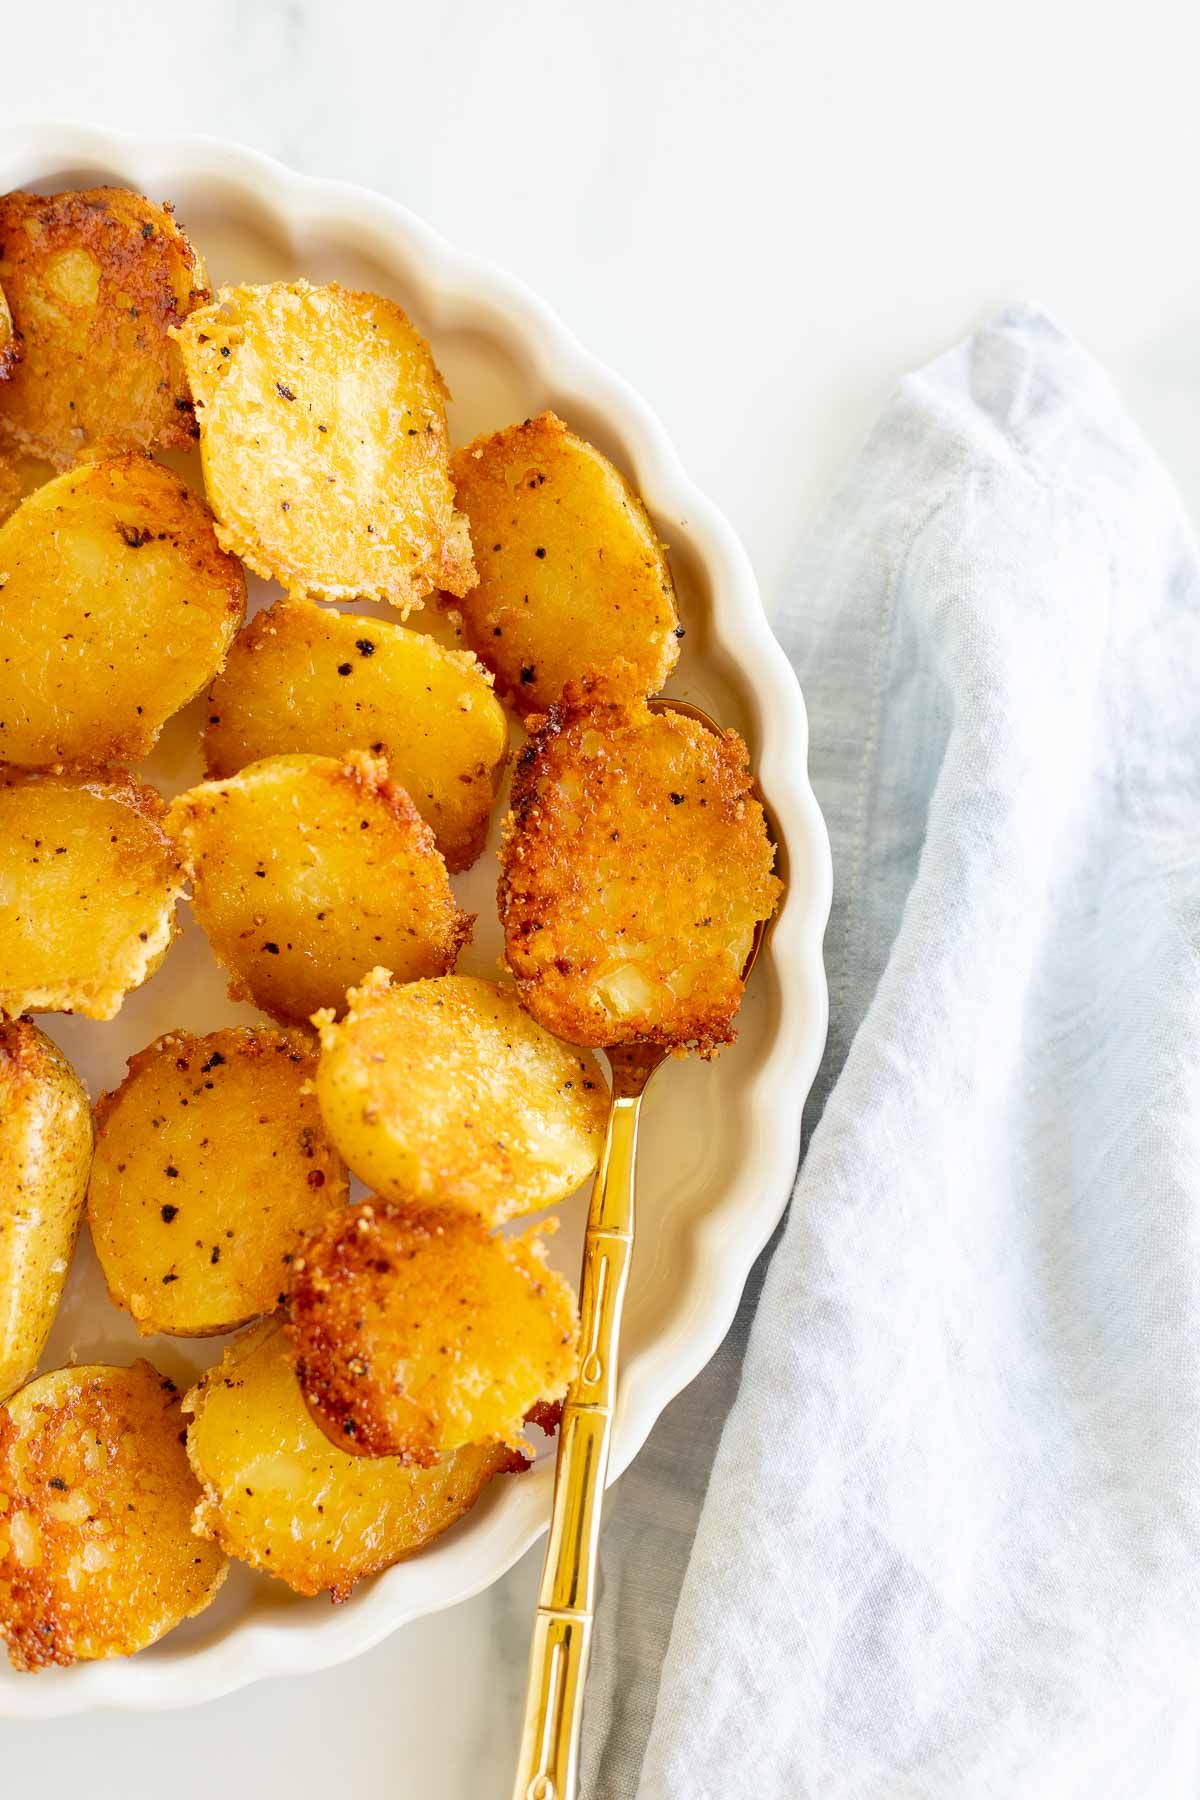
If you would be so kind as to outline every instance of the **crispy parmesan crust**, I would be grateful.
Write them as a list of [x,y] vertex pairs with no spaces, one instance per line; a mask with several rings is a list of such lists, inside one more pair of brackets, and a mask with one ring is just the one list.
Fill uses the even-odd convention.
[[317,1067],[317,1046],[310,1032],[231,1026],[197,1038],[187,1031],[168,1032],[129,1060],[126,1079],[96,1106],[97,1149],[88,1196],[88,1224],[112,1300],[131,1314],[143,1334],[206,1336],[232,1329],[274,1309],[283,1300],[292,1258],[304,1235],[349,1194],[346,1172],[324,1129],[310,1084]]
[[380,296],[303,282],[221,288],[214,303],[193,313],[176,333],[195,398],[206,483],[222,542],[259,574],[294,592],[323,598],[387,600],[406,614],[435,588],[461,596],[476,580],[467,520],[456,511],[449,471],[445,387],[428,346],[399,307]]
[[274,1324],[264,1324],[238,1339],[184,1400],[184,1410],[195,1415],[188,1434],[188,1455],[204,1493],[195,1515],[195,1531],[306,1597],[328,1590],[335,1604],[346,1599],[358,1581],[420,1551],[471,1508],[494,1476],[526,1470],[528,1458],[501,1445],[469,1446],[427,1468],[408,1467],[393,1459],[352,1456],[330,1443],[309,1416],[302,1399],[283,1332]]
[[255,615],[235,641],[224,671],[209,691],[203,746],[210,776],[231,776],[252,760],[299,751],[335,756],[357,748],[386,759],[392,780],[402,785],[430,827],[451,872],[466,869],[481,853],[507,756],[509,725],[491,689],[491,676],[469,651],[446,649],[427,635],[371,617],[340,613],[304,600],[282,600]]
[[164,825],[165,805],[157,791],[120,770],[89,777],[8,770],[0,775],[0,1017],[16,1017],[25,1012],[71,1012],[102,1021],[116,1016],[125,994],[142,984],[162,962],[177,932],[175,904],[184,887],[183,869]]
[[660,689],[678,658],[680,630],[670,567],[642,502],[623,476],[600,452],[570,431],[553,412],[480,438],[454,453],[451,462],[458,503],[469,517],[479,581],[458,604],[469,645],[496,675],[498,688],[522,714],[539,713],[559,700],[567,683],[586,674],[621,672],[632,693],[644,696]]
[[87,1366],[57,1371],[29,1385],[0,1412],[0,1633],[14,1668],[25,1671],[134,1653],[209,1605],[225,1575],[225,1558],[216,1546],[198,1541],[190,1527],[198,1494],[183,1445],[183,1420],[176,1388],[141,1360],[128,1368]]
[[753,794],[746,745],[732,730],[719,735],[678,713],[652,713],[643,702],[629,700],[619,676],[614,682],[588,679],[568,689],[562,704],[535,725],[530,742],[517,758],[510,813],[503,828],[499,904],[507,961],[524,1003],[540,1022],[568,1042],[599,1045],[646,1041],[710,1056],[735,1037],[734,1022],[755,930],[775,909],[782,885],[771,872],[774,854],[761,806]]
[[28,1018],[0,1024],[0,1400],[6,1399],[33,1371],[46,1341],[61,1296],[82,1213],[93,1143],[91,1112],[86,1090],[62,1052]]
[[380,968],[347,995],[348,1010],[341,1024],[318,1014],[322,1048],[316,1086],[326,1124],[347,1161],[368,1187],[390,1201],[458,1206],[494,1224],[562,1201],[595,1170],[603,1142],[608,1106],[607,1083],[594,1057],[560,1043],[523,1011],[511,987],[460,974],[398,985]]
[[245,579],[239,564],[218,547],[208,509],[179,477],[140,453],[87,461],[36,490],[0,528],[0,761],[27,767],[97,767],[141,759],[150,752],[166,720],[202,689],[221,665],[245,613]]
[[346,990],[383,957],[403,980],[449,972],[471,930],[473,919],[459,910],[433,836],[403,789],[391,782],[383,760],[355,751],[340,759],[298,754],[264,759],[225,781],[203,783],[175,799],[167,822],[185,856],[193,881],[192,907],[218,959],[231,973],[230,993],[236,999],[247,998],[283,1022],[305,1022],[318,1008],[342,1009]]
[[196,254],[169,209],[124,189],[101,188],[44,196],[16,191],[0,197],[0,281],[7,295],[19,357],[0,386],[0,435],[65,467],[89,447],[124,449],[184,446],[197,435],[181,359],[168,331],[209,295]]
[[448,1209],[422,1209],[370,1202],[332,1214],[295,1262],[288,1329],[301,1388],[313,1417],[333,1442],[365,1457],[394,1456],[407,1463],[430,1467],[440,1455],[470,1443],[499,1442],[520,1453],[528,1450],[521,1426],[532,1407],[562,1400],[577,1365],[578,1315],[570,1286],[546,1265],[543,1234],[554,1225],[535,1227],[519,1238],[492,1237],[474,1217]]

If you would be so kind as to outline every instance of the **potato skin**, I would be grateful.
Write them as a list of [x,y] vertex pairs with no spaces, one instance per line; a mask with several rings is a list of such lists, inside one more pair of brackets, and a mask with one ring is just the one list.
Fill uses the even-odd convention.
[[208,510],[179,477],[139,453],[87,462],[51,480],[24,501],[0,529],[0,567],[6,578],[0,590],[0,760],[18,766],[97,766],[142,759],[152,748],[166,719],[202,689],[220,666],[245,613],[245,579],[239,564],[219,549]]
[[302,1392],[313,1417],[333,1442],[365,1457],[392,1456],[423,1467],[468,1443],[500,1442],[519,1452],[528,1450],[521,1426],[532,1409],[562,1400],[578,1363],[578,1315],[571,1287],[546,1265],[544,1238],[554,1220],[514,1238],[491,1237],[477,1219],[452,1209],[400,1207],[376,1201],[332,1213],[293,1265],[288,1335]]
[[421,1550],[469,1510],[494,1475],[524,1470],[527,1459],[499,1445],[471,1446],[427,1469],[407,1467],[395,1460],[353,1457],[331,1444],[308,1416],[282,1330],[269,1322],[245,1334],[185,1398],[184,1408],[195,1415],[188,1433],[188,1455],[205,1494],[195,1514],[195,1528],[229,1552],[308,1597],[328,1589],[335,1604],[346,1599],[357,1582]]
[[455,509],[448,462],[447,391],[426,343],[399,307],[380,296],[303,282],[222,287],[212,305],[193,312],[176,332],[196,403],[206,487],[222,541],[260,575],[277,580],[290,591],[324,598],[388,600],[405,614],[434,588],[462,595],[475,580],[468,523]]
[[204,746],[209,776],[225,778],[255,760],[295,751],[337,756],[353,749],[367,750],[386,759],[391,779],[402,786],[430,827],[450,871],[466,869],[481,852],[507,756],[508,730],[505,713],[491,691],[491,677],[470,653],[446,650],[428,636],[373,618],[339,613],[303,600],[283,600],[255,615],[235,641],[224,670],[209,691]]
[[404,980],[449,971],[470,931],[471,920],[459,911],[432,834],[403,790],[390,782],[384,762],[353,751],[341,760],[307,755],[280,756],[254,763],[227,781],[202,783],[174,800],[167,823],[187,860],[193,880],[192,907],[218,959],[231,971],[233,998],[246,998],[283,1022],[305,1022],[317,1008],[342,1008],[345,991],[383,956]]
[[25,1012],[71,1012],[102,1021],[116,1016],[126,993],[142,984],[162,962],[177,931],[174,905],[184,886],[182,865],[163,827],[165,806],[157,791],[119,771],[80,777],[3,769],[0,773],[0,1017],[14,1018]]
[[678,658],[679,623],[670,568],[641,500],[612,464],[549,411],[476,441],[454,453],[451,463],[458,502],[469,518],[479,580],[459,603],[468,644],[496,676],[498,690],[522,713],[541,712],[560,699],[565,684],[588,673],[612,674],[619,665],[632,694],[646,695],[660,689]]
[[184,1030],[168,1033],[129,1060],[127,1077],[96,1108],[97,1143],[88,1194],[88,1218],[92,1239],[113,1302],[130,1313],[143,1334],[202,1336],[229,1330],[274,1309],[284,1299],[292,1258],[303,1236],[349,1194],[346,1172],[324,1129],[315,1096],[304,1088],[316,1072],[316,1042],[308,1032],[232,1026],[197,1038]]
[[0,1023],[0,1402],[31,1376],[43,1349],[60,1300],[82,1213],[93,1146],[92,1118],[87,1093],[71,1065],[54,1043],[27,1018]]
[[192,1535],[191,1518],[198,1494],[183,1444],[183,1421],[177,1389],[143,1360],[128,1368],[96,1365],[56,1370],[21,1390],[0,1413],[0,1633],[14,1668],[23,1671],[135,1653],[208,1606],[225,1576],[224,1553]]
[[385,1200],[461,1207],[492,1224],[554,1204],[569,1195],[595,1170],[603,1143],[608,1105],[607,1083],[594,1057],[560,1043],[523,1011],[513,988],[459,974],[394,986],[386,970],[376,969],[347,998],[349,1008],[341,1024],[318,1014],[322,1051],[315,1084],[325,1124],[355,1173]]
[[89,447],[119,450],[184,446],[197,435],[181,359],[168,331],[208,296],[202,267],[169,208],[125,189],[99,188],[46,196],[16,191],[0,197],[0,282],[7,296],[21,356],[0,388],[0,434],[64,468]]
[[568,690],[563,703],[540,722],[517,760],[510,813],[503,826],[499,899],[507,962],[526,1008],[548,1029],[570,1042],[598,1045],[645,1040],[709,1057],[735,1036],[734,1023],[756,927],[772,915],[782,889],[772,870],[774,854],[761,805],[753,794],[747,746],[732,730],[719,734],[676,712],[659,712],[626,698],[619,683],[587,680]]

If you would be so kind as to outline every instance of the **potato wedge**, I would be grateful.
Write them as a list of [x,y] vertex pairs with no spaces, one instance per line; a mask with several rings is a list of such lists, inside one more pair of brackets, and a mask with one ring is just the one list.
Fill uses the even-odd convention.
[[317,1008],[342,1008],[345,991],[380,959],[388,961],[402,980],[450,971],[472,921],[459,911],[432,835],[403,790],[390,782],[383,761],[352,751],[344,759],[299,755],[266,758],[225,781],[204,783],[174,800],[168,821],[193,875],[193,909],[218,958],[231,973],[230,991],[285,1022],[306,1021]]
[[781,891],[763,810],[753,793],[746,745],[732,730],[718,735],[696,720],[629,701],[609,684],[589,680],[569,690],[518,757],[510,813],[503,830],[499,897],[507,960],[525,1006],[548,1030],[573,1043],[603,1045],[645,1040],[710,1056],[733,1039],[745,968],[757,926],[771,916]]
[[331,1214],[294,1263],[288,1332],[302,1392],[313,1416],[332,1441],[362,1456],[394,1456],[425,1467],[465,1444],[499,1442],[520,1453],[528,1449],[521,1427],[530,1410],[562,1400],[577,1365],[578,1314],[572,1289],[546,1262],[544,1237],[555,1220],[515,1238],[491,1237],[478,1220],[462,1212],[369,1202]]
[[562,1201],[595,1170],[603,1143],[608,1103],[607,1083],[594,1057],[560,1043],[523,1011],[513,989],[474,977],[454,975],[395,986],[384,969],[375,969],[348,997],[348,1011],[340,1025],[329,1015],[317,1015],[322,1045],[316,1088],[326,1126],[350,1166],[371,1189],[387,1200],[456,1206],[493,1224]]
[[492,1476],[527,1468],[526,1459],[499,1445],[469,1446],[429,1468],[409,1468],[395,1460],[351,1456],[329,1443],[305,1409],[282,1329],[268,1322],[240,1338],[184,1399],[184,1410],[195,1414],[188,1433],[188,1454],[204,1495],[195,1515],[196,1529],[226,1550],[306,1596],[330,1589],[335,1602],[346,1599],[357,1582],[424,1548],[473,1506]]
[[228,1331],[282,1304],[293,1256],[303,1236],[349,1194],[345,1168],[329,1141],[310,1083],[317,1065],[316,1044],[310,1033],[237,1026],[197,1037],[185,1031],[169,1032],[130,1060],[125,1081],[96,1107],[97,1146],[88,1193],[88,1219],[93,1243],[113,1302],[130,1313],[143,1334],[201,1336]]
[[352,749],[369,750],[387,761],[391,778],[403,786],[430,827],[450,870],[465,870],[481,852],[506,759],[508,731],[505,713],[491,691],[491,678],[470,653],[448,651],[424,634],[371,618],[341,613],[295,599],[258,613],[236,639],[224,671],[210,689],[204,743],[209,775],[221,778],[235,773],[250,762],[291,751],[338,755]]
[[24,1671],[130,1654],[159,1640],[176,1625],[202,1611],[214,1597],[227,1571],[223,1551],[193,1535],[190,1521],[199,1496],[183,1444],[183,1419],[177,1389],[145,1361],[127,1367],[81,1366],[49,1373],[23,1389],[0,1412],[0,1633],[14,1668]]
[[61,1051],[28,1019],[0,1023],[0,1402],[30,1377],[45,1345],[62,1293],[82,1214],[93,1144],[91,1111],[85,1088]]
[[0,283],[6,292],[21,356],[0,388],[0,435],[65,467],[91,446],[123,450],[187,445],[197,433],[180,354],[167,332],[208,296],[203,269],[170,210],[125,189],[99,188],[46,196],[16,191],[0,197]]
[[405,614],[435,587],[460,595],[475,581],[468,524],[455,507],[448,463],[447,392],[427,345],[398,306],[380,296],[302,282],[221,288],[214,303],[193,313],[176,332],[196,403],[206,486],[223,544],[262,576],[277,580],[290,591],[332,599],[387,599]]
[[118,771],[92,778],[0,770],[0,1017],[16,1017],[25,1012],[71,1012],[102,1021],[116,1016],[125,994],[142,984],[162,962],[177,931],[174,905],[184,886],[182,865],[163,827],[164,805],[157,791]]
[[208,510],[179,477],[139,453],[87,462],[55,478],[25,500],[0,529],[0,760],[19,766],[98,766],[141,759],[149,753],[167,719],[206,685],[220,666],[245,614],[245,579],[239,563],[219,549]]
[[450,462],[459,504],[470,521],[479,584],[459,600],[468,645],[495,674],[499,690],[523,713],[541,712],[558,700],[567,682],[589,673],[612,673],[619,667],[633,694],[647,695],[660,689],[677,660],[680,631],[671,572],[642,502],[615,467],[549,411],[477,441],[455,452]]
[[2,287],[0,287],[0,380],[7,379],[15,366],[19,355],[19,346],[14,333],[11,311]]

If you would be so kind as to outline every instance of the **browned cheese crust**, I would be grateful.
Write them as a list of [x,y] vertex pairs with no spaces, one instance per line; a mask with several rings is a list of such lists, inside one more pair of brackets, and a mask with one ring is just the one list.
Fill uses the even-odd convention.
[[277,580],[290,591],[330,599],[387,599],[405,614],[434,588],[461,595],[475,582],[468,522],[455,508],[449,470],[446,389],[428,346],[398,305],[377,295],[302,282],[221,288],[214,304],[193,313],[177,333],[195,398],[206,486],[222,542],[260,575]]
[[460,1212],[367,1203],[332,1215],[294,1264],[289,1327],[301,1388],[313,1416],[334,1442],[362,1456],[397,1456],[406,1463],[430,1466],[440,1455],[469,1443],[499,1442],[523,1451],[522,1421],[535,1405],[562,1399],[577,1365],[578,1319],[574,1296],[563,1278],[547,1267],[540,1226],[517,1238],[492,1237],[476,1219]]
[[126,993],[142,984],[162,962],[177,931],[174,906],[184,887],[183,866],[163,826],[165,806],[159,793],[118,770],[90,778],[9,770],[0,773],[0,1017],[43,1011],[72,1012],[101,1021],[115,1017]]
[[25,1387],[0,1413],[0,1633],[14,1668],[23,1671],[135,1653],[210,1604],[226,1572],[223,1552],[193,1535],[190,1520],[199,1496],[184,1447],[184,1422],[176,1388],[145,1361],[127,1367],[87,1366],[56,1371]]
[[495,672],[498,688],[522,713],[540,712],[559,700],[567,683],[585,674],[620,671],[632,692],[644,695],[658,691],[677,660],[680,631],[670,567],[641,500],[609,459],[566,427],[551,411],[483,438],[455,452],[451,462],[458,502],[469,517],[479,583],[458,603],[470,647]]
[[310,1084],[317,1067],[316,1041],[307,1031],[231,1026],[199,1038],[185,1031],[168,1033],[131,1058],[121,1087],[102,1097],[96,1109],[97,1146],[88,1195],[89,1230],[112,1300],[131,1314],[142,1333],[200,1336],[227,1331],[282,1304],[294,1253],[304,1235],[349,1194],[345,1168],[326,1134]]
[[468,1446],[426,1468],[404,1465],[396,1459],[353,1456],[331,1443],[310,1417],[300,1393],[284,1333],[277,1325],[264,1324],[237,1340],[183,1402],[194,1418],[188,1433],[188,1454],[204,1493],[195,1515],[195,1529],[234,1555],[307,1597],[328,1590],[334,1603],[346,1600],[356,1583],[425,1548],[473,1506],[494,1476],[527,1469],[528,1459],[502,1445]]
[[734,1023],[756,929],[774,910],[782,886],[772,872],[774,852],[761,806],[753,795],[747,748],[736,732],[714,733],[697,721],[623,698],[620,684],[587,680],[569,689],[519,754],[502,842],[499,901],[507,961],[525,1005],[545,1027],[569,1042],[599,1046],[643,1040],[709,1056],[735,1036]]
[[117,450],[183,446],[196,437],[196,426],[180,354],[168,333],[208,296],[203,269],[170,210],[125,189],[102,188],[45,196],[16,191],[0,197],[0,278],[10,307],[19,357],[0,386],[0,434],[64,467],[92,446]]

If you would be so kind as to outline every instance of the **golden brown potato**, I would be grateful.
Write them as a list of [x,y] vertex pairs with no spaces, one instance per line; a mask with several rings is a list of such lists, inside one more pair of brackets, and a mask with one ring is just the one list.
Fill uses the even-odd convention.
[[499,690],[523,713],[540,712],[559,699],[566,683],[587,673],[611,673],[619,666],[633,693],[645,695],[660,689],[677,660],[680,631],[670,568],[640,499],[610,462],[548,411],[455,451],[451,463],[459,503],[470,521],[479,584],[459,602],[468,644],[496,675]]
[[229,1552],[307,1596],[331,1589],[334,1602],[345,1600],[356,1582],[421,1549],[468,1511],[493,1475],[525,1469],[527,1460],[500,1445],[469,1446],[429,1468],[408,1468],[394,1459],[369,1459],[349,1455],[332,1445],[312,1421],[302,1401],[283,1331],[268,1323],[243,1336],[185,1399],[184,1408],[196,1415],[188,1433],[188,1454],[205,1494],[196,1512],[196,1528]]
[[220,666],[244,616],[245,580],[239,564],[219,549],[207,509],[178,477],[139,453],[84,463],[52,480],[24,501],[0,529],[0,761],[22,766],[102,765],[140,759],[150,752],[166,720],[203,688]]
[[160,965],[176,933],[175,904],[184,887],[182,866],[163,825],[164,804],[155,790],[118,771],[92,778],[0,770],[0,1017],[15,1017],[24,1012],[71,1012],[102,1021],[116,1016],[126,993],[141,985]]
[[124,189],[101,188],[46,196],[17,191],[0,197],[0,281],[7,295],[21,356],[0,389],[0,434],[64,467],[91,446],[122,450],[185,445],[197,435],[180,353],[167,334],[208,294],[196,255],[170,211]]
[[53,476],[55,472],[50,464],[25,452],[0,445],[0,526],[15,511],[24,499]]
[[298,1242],[349,1192],[344,1166],[329,1142],[310,1083],[316,1068],[316,1043],[308,1032],[239,1027],[219,1030],[199,1038],[182,1031],[166,1034],[130,1060],[126,1080],[96,1108],[97,1145],[88,1194],[88,1222],[111,1299],[133,1316],[141,1332],[199,1337],[229,1330],[281,1305]]
[[717,734],[695,720],[626,700],[605,682],[581,682],[538,728],[519,757],[502,843],[499,900],[508,963],[525,1005],[543,1025],[568,1041],[598,1045],[643,1040],[710,1055],[735,1037],[733,1022],[743,991],[742,976],[758,925],[771,916],[781,891],[763,811],[752,791],[747,747],[734,731]]
[[284,1021],[306,1021],[318,1007],[342,1008],[345,990],[382,959],[404,980],[448,972],[470,930],[471,920],[459,911],[432,834],[403,790],[390,782],[383,761],[352,751],[343,759],[301,755],[266,758],[225,781],[204,783],[175,799],[168,819],[194,878],[192,907],[217,956],[233,976],[229,991]]
[[468,1443],[502,1442],[518,1452],[527,1449],[521,1426],[530,1409],[562,1400],[577,1365],[578,1316],[571,1288],[546,1262],[543,1235],[554,1221],[514,1238],[493,1237],[474,1217],[451,1209],[400,1207],[377,1201],[332,1213],[293,1264],[289,1334],[302,1393],[317,1422],[332,1440],[362,1456],[393,1456],[424,1466]]
[[81,1217],[92,1152],[92,1120],[87,1094],[65,1056],[30,1020],[0,1023],[0,1401],[6,1399],[33,1371],[44,1346],[60,1300]]
[[0,288],[0,380],[7,379],[15,366],[19,355],[19,346],[14,333],[11,313],[3,288]]
[[593,1057],[558,1042],[523,1011],[513,990],[482,979],[455,975],[397,986],[378,968],[350,995],[343,1023],[318,1014],[322,1048],[316,1086],[326,1126],[354,1172],[386,1200],[459,1206],[493,1224],[553,1204],[574,1191],[595,1169],[603,1143],[608,1101],[606,1081]]
[[183,1444],[183,1418],[176,1388],[143,1360],[128,1368],[92,1365],[56,1370],[21,1390],[0,1413],[0,1632],[14,1667],[21,1671],[130,1654],[149,1645],[209,1604],[225,1576],[226,1560],[219,1548],[192,1535],[191,1517],[199,1496]]
[[491,678],[470,653],[447,651],[426,635],[367,617],[344,614],[303,601],[282,601],[255,616],[236,639],[224,672],[210,690],[204,745],[209,775],[225,777],[256,760],[293,751],[338,755],[357,747],[385,758],[392,779],[403,786],[433,833],[450,870],[466,869],[482,849],[507,752],[507,718],[491,690]]
[[387,599],[405,614],[435,587],[460,595],[475,581],[468,524],[455,509],[449,470],[445,387],[427,345],[398,306],[379,296],[302,282],[221,288],[214,303],[192,314],[176,333],[196,402],[206,486],[223,543],[258,573],[294,591],[332,599]]

